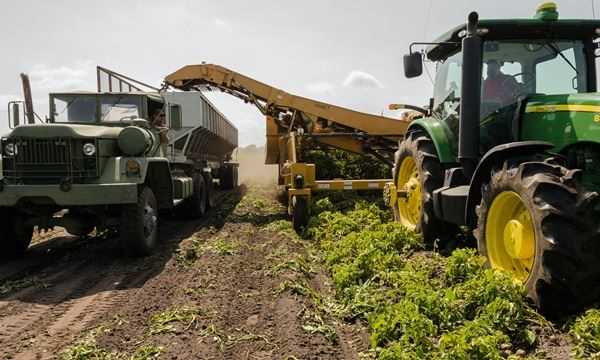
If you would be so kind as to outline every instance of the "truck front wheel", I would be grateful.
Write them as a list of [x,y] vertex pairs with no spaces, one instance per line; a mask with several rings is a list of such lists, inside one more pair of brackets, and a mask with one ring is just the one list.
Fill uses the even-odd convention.
[[27,249],[31,241],[33,233],[33,226],[24,224],[24,217],[18,214],[14,214],[15,210],[8,208],[2,208],[0,211],[0,228],[3,230],[0,233],[0,256],[7,259],[15,259],[23,256]]
[[127,253],[132,256],[146,256],[152,254],[156,247],[158,240],[158,212],[156,199],[152,191],[149,187],[143,187],[138,195],[138,199],[137,203],[123,206],[121,214],[120,231],[120,240]]

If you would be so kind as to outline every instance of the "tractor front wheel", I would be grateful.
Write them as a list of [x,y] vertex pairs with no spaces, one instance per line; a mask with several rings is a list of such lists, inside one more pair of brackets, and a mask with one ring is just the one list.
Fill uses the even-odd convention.
[[432,246],[437,239],[440,240],[442,247],[446,247],[459,230],[458,226],[445,222],[435,217],[433,205],[433,191],[443,186],[444,173],[433,142],[423,131],[413,131],[399,144],[399,148],[395,155],[395,164],[393,170],[394,184],[399,193],[397,200],[392,205],[395,219],[409,229],[421,233],[426,243]]
[[503,271],[524,284],[528,295],[542,312],[549,314],[559,314],[571,312],[597,297],[598,265],[597,249],[591,250],[599,240],[598,232],[594,229],[592,204],[595,194],[579,189],[574,178],[575,171],[569,170],[561,166],[539,161],[505,163],[502,168],[494,170],[489,184],[483,187],[483,196],[478,212],[478,227],[475,232],[480,253],[485,256],[490,267]]

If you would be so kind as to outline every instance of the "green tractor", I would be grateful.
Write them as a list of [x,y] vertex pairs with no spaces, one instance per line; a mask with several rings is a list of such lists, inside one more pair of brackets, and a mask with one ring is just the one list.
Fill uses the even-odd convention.
[[[427,243],[446,247],[464,229],[473,230],[479,250],[492,268],[507,272],[523,283],[530,298],[544,313],[561,313],[573,311],[598,298],[600,291],[600,245],[598,193],[600,189],[600,95],[597,91],[596,63],[600,30],[600,20],[559,20],[555,3],[546,3],[539,7],[533,19],[503,20],[479,20],[476,12],[469,14],[467,23],[451,30],[432,43],[413,43],[409,54],[404,57],[405,75],[410,78],[422,75],[424,57],[437,64],[433,98],[412,123],[396,154],[392,183],[387,185],[386,195],[398,221],[421,234]],[[415,45],[427,46],[423,52],[412,51]]]

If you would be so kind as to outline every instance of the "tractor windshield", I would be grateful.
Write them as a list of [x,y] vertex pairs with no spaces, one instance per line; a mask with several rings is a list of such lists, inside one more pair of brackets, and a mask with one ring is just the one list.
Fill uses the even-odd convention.
[[52,121],[57,122],[90,123],[101,122],[117,122],[123,120],[138,118],[142,116],[140,111],[141,107],[141,99],[139,96],[125,95],[89,95],[61,94],[51,96],[51,107]]
[[500,109],[515,103],[519,98],[533,94],[567,94],[587,91],[587,78],[586,59],[583,42],[578,40],[550,41],[546,40],[534,41],[530,40],[526,41],[517,40],[513,41],[488,41],[484,44],[482,78],[482,119]]

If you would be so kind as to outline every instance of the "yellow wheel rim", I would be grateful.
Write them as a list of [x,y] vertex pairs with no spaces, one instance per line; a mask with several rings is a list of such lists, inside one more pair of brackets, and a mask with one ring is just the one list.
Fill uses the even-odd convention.
[[533,223],[530,213],[520,196],[512,191],[504,191],[497,195],[492,202],[486,218],[485,231],[487,254],[491,267],[510,273],[515,279],[524,282],[528,279],[534,263],[535,253],[535,235]]
[[397,204],[401,223],[406,227],[414,231],[420,219],[422,204],[422,191],[421,184],[417,167],[413,157],[410,156],[403,159],[399,169],[396,184],[398,190],[407,195],[398,196]]

